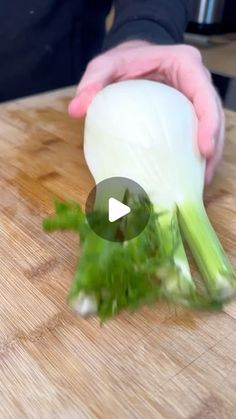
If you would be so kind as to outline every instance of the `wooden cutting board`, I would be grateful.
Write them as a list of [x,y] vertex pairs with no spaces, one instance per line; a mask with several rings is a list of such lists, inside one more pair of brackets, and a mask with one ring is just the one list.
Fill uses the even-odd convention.
[[[73,94],[72,88],[9,103],[0,106],[0,344],[0,418],[80,419],[87,418],[125,419],[142,418],[192,418],[236,418],[236,302],[231,303],[220,313],[195,313],[160,303],[151,308],[144,308],[133,314],[125,313],[101,327],[97,319],[83,320],[75,316],[66,305],[66,297],[77,259],[78,249],[78,239],[75,235],[56,233],[48,236],[41,229],[42,217],[53,212],[52,193],[62,198],[72,198],[84,203],[93,183],[84,161],[82,150],[83,123],[67,117],[67,105]],[[227,141],[224,157],[212,186],[206,193],[207,209],[211,220],[227,252],[236,267],[236,114],[227,112]]]

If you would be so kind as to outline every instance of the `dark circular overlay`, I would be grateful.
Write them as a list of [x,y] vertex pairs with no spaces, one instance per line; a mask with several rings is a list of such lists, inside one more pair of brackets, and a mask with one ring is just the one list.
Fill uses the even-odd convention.
[[[91,228],[97,235],[106,240],[116,242],[126,241],[134,238],[140,234],[144,229],[149,221],[151,210],[151,203],[147,194],[141,186],[135,182],[127,178],[119,177],[112,177],[98,183],[90,192],[86,203],[86,217]],[[113,222],[109,221],[109,198],[113,198],[121,203],[128,206],[131,209],[129,213]]]

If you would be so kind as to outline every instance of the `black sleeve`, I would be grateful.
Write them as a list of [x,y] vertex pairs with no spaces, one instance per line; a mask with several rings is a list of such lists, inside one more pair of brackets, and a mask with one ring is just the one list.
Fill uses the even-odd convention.
[[174,44],[183,42],[183,34],[187,26],[189,11],[191,0],[114,0],[115,11],[115,15],[112,27],[105,39],[103,49],[107,50],[125,41],[139,39],[158,44]]

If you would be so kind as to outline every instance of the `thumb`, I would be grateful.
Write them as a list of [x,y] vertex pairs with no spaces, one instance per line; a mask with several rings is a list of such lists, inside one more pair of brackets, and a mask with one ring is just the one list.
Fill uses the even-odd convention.
[[89,106],[96,94],[101,90],[107,85],[114,81],[116,77],[116,73],[115,64],[114,60],[108,59],[105,54],[91,61],[88,65],[84,74],[77,88],[76,95],[69,105],[68,111],[71,117],[83,117],[86,113]]

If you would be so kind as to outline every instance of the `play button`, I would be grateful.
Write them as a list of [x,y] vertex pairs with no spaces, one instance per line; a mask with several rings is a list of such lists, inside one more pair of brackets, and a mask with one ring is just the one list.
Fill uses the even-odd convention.
[[127,241],[137,236],[143,231],[147,224],[150,216],[151,206],[148,196],[141,186],[135,182],[129,179],[121,177],[113,177],[102,181],[93,188],[88,197],[86,204],[86,216],[89,224],[94,232],[105,240],[114,241]]
[[126,205],[116,199],[111,197],[110,199],[109,197],[109,205],[108,218],[110,222],[113,222],[125,216],[130,213],[131,209]]

